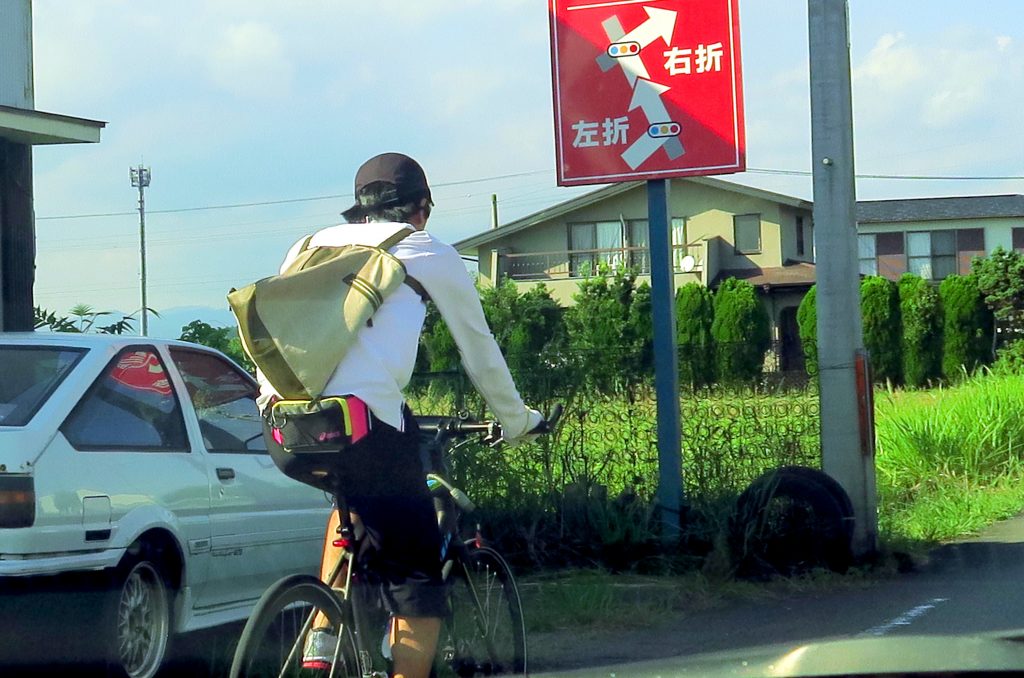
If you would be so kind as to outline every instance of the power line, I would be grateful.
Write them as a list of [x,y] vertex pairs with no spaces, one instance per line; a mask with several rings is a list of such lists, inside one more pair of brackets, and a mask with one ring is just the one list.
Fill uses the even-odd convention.
[[[159,210],[149,210],[148,214],[171,214],[281,205],[347,198],[354,197],[351,193],[327,195],[254,202],[198,206]],[[856,179],[877,180],[950,181],[1017,181],[1024,180],[1024,175],[992,176],[964,175],[907,175],[885,174],[857,174]],[[539,170],[432,184],[433,188],[467,185],[550,173],[553,170]],[[46,216],[37,217],[36,221],[119,217],[136,215],[136,211],[112,212]],[[811,177],[813,173],[807,170],[796,170],[761,168],[747,168],[746,173],[791,176]]]
[[[267,206],[328,200],[354,197],[352,193],[339,194],[254,202],[189,207],[159,210],[149,210],[148,214],[168,214]],[[432,184],[432,188],[439,188],[466,185],[542,174],[551,172],[551,170],[537,170],[532,171],[448,182],[441,182]],[[135,211],[69,215],[61,215],[37,217],[36,221],[47,220],[60,220],[130,216],[135,215]]]
[[[1015,181],[1024,180],[1024,176],[976,176],[954,175],[903,175],[881,174],[855,174],[857,179],[907,180],[936,181]],[[813,176],[812,171],[756,168],[747,168],[746,172],[750,173],[795,176]]]

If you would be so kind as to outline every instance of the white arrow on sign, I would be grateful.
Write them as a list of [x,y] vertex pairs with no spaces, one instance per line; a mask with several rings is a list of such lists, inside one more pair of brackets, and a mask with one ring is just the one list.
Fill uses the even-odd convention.
[[645,133],[638,138],[621,156],[631,169],[635,170],[652,155],[657,151],[668,141],[669,137],[655,138]]
[[[602,24],[609,43],[626,42],[635,42],[640,45],[641,51],[660,37],[668,47],[674,33],[677,15],[676,11],[644,6],[644,9],[648,16],[647,20],[628,34],[623,35],[623,30],[617,16],[612,16]],[[639,54],[625,57],[613,58],[605,52],[596,59],[604,73],[614,68],[617,62],[622,67],[631,88],[639,78],[650,78]]]
[[649,18],[643,23],[624,37],[623,42],[630,41],[637,42],[643,48],[661,38],[668,47],[674,32],[677,15],[676,11],[650,7],[643,7]]
[[640,107],[650,123],[669,122],[668,112],[661,98],[662,94],[671,88],[668,86],[659,84],[649,80],[640,78],[636,83],[628,110],[632,111]]
[[[641,108],[649,124],[672,122],[661,96],[671,88],[642,78],[637,81],[628,110],[630,111]],[[670,159],[675,159],[683,155],[685,151],[678,137],[654,137],[645,133],[634,142],[622,155],[623,160],[634,170],[660,148],[664,147]]]

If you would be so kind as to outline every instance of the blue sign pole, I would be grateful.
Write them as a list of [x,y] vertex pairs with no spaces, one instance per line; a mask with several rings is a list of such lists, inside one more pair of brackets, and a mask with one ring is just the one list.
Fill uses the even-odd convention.
[[680,513],[683,500],[681,456],[680,410],[678,380],[678,361],[676,339],[674,289],[669,212],[669,180],[661,179],[647,181],[649,243],[652,286],[652,298],[655,381],[657,404],[657,435],[659,466],[659,480],[657,497],[662,527],[662,540],[667,543],[678,541],[680,530]]

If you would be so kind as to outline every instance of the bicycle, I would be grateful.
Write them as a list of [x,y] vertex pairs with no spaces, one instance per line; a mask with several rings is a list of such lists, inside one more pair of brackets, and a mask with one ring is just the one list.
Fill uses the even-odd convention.
[[[491,421],[476,421],[461,417],[417,417],[433,471],[425,479],[434,498],[441,538],[442,577],[448,590],[449,611],[443,622],[433,669],[434,676],[526,675],[528,656],[521,600],[510,567],[498,552],[484,544],[479,531],[468,540],[460,536],[460,517],[476,508],[467,495],[446,479],[450,476],[447,457],[455,450],[476,440],[495,445],[502,441],[500,425]],[[329,676],[333,677],[387,678],[389,665],[386,646],[388,617],[376,589],[365,584],[374,577],[363,569],[355,557],[360,541],[343,496],[336,497],[341,524],[335,544],[344,550],[328,581],[335,582],[342,573],[342,584],[331,587],[312,575],[293,575],[279,580],[263,594],[243,630],[230,669],[231,678],[302,676],[303,643],[318,613],[322,613],[339,642]],[[557,405],[542,426],[542,433],[551,432],[562,411]]]

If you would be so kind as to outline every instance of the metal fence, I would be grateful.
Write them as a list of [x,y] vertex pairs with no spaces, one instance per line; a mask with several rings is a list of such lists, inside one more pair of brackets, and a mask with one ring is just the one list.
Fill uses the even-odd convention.
[[[650,379],[643,378],[601,392],[583,383],[554,383],[550,368],[531,374],[517,373],[517,383],[530,405],[543,409],[558,401],[566,408],[557,434],[499,455],[477,450],[488,462],[479,467],[469,454],[455,461],[460,479],[478,494],[497,500],[533,493],[541,497],[562,492],[568,487],[599,488],[613,496],[627,493],[650,499],[655,494],[658,475],[655,393]],[[681,450],[685,490],[690,500],[736,493],[764,471],[784,464],[820,465],[820,431],[818,393],[814,382],[793,374],[763,378],[747,384],[681,390],[680,395],[682,430]],[[486,407],[462,372],[417,373],[408,392],[409,399],[417,413],[447,415],[463,413],[479,417],[487,416]]]

